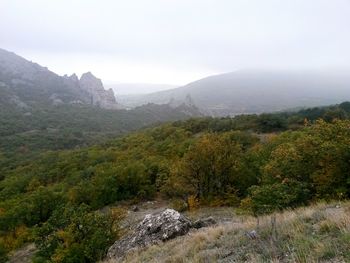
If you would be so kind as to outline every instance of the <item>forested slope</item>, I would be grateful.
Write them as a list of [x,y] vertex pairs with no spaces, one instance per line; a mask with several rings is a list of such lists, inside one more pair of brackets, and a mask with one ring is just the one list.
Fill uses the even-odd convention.
[[0,245],[3,255],[29,241],[35,241],[39,250],[36,258],[37,262],[51,261],[70,262],[78,258],[90,263],[102,258],[107,248],[119,236],[118,223],[123,213],[117,210],[101,213],[99,209],[123,200],[148,200],[158,196],[171,200],[176,208],[181,210],[203,205],[219,206],[226,205],[240,208],[256,216],[302,205],[318,200],[346,199],[350,197],[349,161],[350,129],[347,102],[341,105],[320,109],[305,110],[295,113],[241,116],[234,118],[202,118],[165,124],[144,130],[98,145],[80,149],[46,152],[31,161],[22,160],[15,166],[5,156],[1,154],[0,209]]

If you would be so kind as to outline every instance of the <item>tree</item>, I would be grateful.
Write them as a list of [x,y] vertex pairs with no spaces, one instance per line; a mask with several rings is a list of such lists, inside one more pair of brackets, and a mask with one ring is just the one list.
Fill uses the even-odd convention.
[[108,248],[119,235],[119,221],[124,217],[122,212],[111,211],[107,214],[103,214],[99,212],[90,212],[90,208],[84,204],[80,206],[66,206],[58,209],[46,223],[36,229],[36,244],[39,250],[34,261],[41,262],[47,262],[47,260],[55,262],[95,262],[103,258]]
[[[189,149],[180,162],[175,164],[177,167],[173,168],[171,177],[183,178],[183,183],[190,187],[192,193],[199,199],[203,200],[215,197],[223,197],[228,194],[236,194],[234,188],[233,181],[242,153],[242,148],[240,144],[232,140],[230,132],[222,135],[210,133],[204,135],[195,142]],[[174,182],[173,178],[168,180],[170,181]]]
[[258,129],[259,131],[264,133],[276,131],[285,130],[287,126],[287,121],[286,123],[285,118],[281,117],[276,114],[261,114],[258,118],[257,125],[258,123]]

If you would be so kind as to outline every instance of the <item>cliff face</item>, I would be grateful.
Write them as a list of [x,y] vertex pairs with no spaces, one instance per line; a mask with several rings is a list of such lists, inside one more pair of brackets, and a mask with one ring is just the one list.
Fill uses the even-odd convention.
[[119,108],[119,106],[116,101],[113,90],[112,89],[106,90],[104,88],[101,80],[95,77],[91,72],[87,72],[82,75],[79,81],[80,86],[82,90],[88,92],[91,98],[91,104],[102,108],[111,109],[115,109]]

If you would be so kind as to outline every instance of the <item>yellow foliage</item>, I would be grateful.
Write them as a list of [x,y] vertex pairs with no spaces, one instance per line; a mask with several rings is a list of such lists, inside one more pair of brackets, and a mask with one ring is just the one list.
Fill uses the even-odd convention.
[[243,211],[251,211],[252,205],[252,199],[250,197],[246,197],[248,198],[243,198],[245,199],[241,200],[240,207]]
[[193,195],[192,195],[188,197],[188,209],[191,211],[197,209],[199,206],[200,205],[198,199]]
[[12,250],[20,247],[26,242],[30,239],[30,234],[28,228],[25,226],[21,225],[21,226],[16,227],[16,229],[7,233],[1,237],[0,242],[1,243],[2,243],[6,250],[10,251]]
[[59,230],[57,233],[57,236],[61,239],[63,240],[64,244],[65,247],[69,247],[73,242],[74,244],[74,240],[70,233],[63,230]]
[[52,262],[57,263],[63,262],[64,259],[67,253],[68,252],[64,249],[60,248],[58,248],[55,252],[53,256],[52,257]]
[[35,190],[39,188],[41,185],[40,181],[36,178],[32,179],[26,188],[26,190],[30,192]]
[[110,209],[110,214],[112,218],[114,221],[118,221],[122,220],[125,216],[126,212],[125,209],[121,208],[114,207]]
[[112,219],[112,223],[113,223],[112,229],[116,237],[117,236],[120,234],[119,224],[121,220],[122,221],[125,218],[126,214],[126,210],[122,208],[120,208],[114,207],[110,209],[109,213]]

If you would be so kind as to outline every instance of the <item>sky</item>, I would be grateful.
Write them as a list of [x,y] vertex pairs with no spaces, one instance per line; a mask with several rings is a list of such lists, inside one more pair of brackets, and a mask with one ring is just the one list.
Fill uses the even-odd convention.
[[332,68],[350,68],[350,0],[49,0],[0,0],[0,47],[13,52],[38,63],[61,75],[91,71],[106,83],[119,82],[183,85],[206,76],[243,69],[256,68],[295,68],[299,69]]

